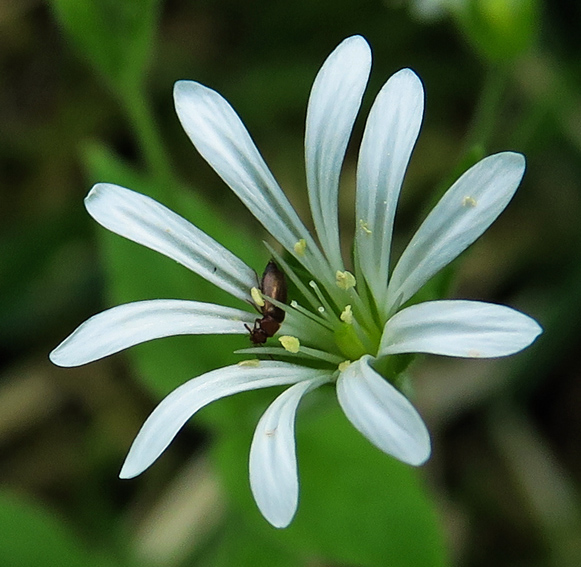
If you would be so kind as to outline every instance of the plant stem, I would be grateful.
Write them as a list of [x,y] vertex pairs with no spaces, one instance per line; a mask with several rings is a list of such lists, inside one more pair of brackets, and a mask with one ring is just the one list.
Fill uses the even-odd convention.
[[484,149],[490,142],[496,123],[499,114],[499,110],[509,75],[509,65],[493,65],[488,70],[480,97],[477,104],[471,126],[467,137],[466,146],[467,153],[475,146],[479,146]]
[[143,89],[136,87],[125,91],[122,95],[122,104],[132,126],[143,155],[146,166],[151,176],[156,182],[159,194],[155,197],[166,200],[169,196],[169,188],[177,185],[177,180],[173,172],[170,160],[164,148],[149,102],[144,94]]

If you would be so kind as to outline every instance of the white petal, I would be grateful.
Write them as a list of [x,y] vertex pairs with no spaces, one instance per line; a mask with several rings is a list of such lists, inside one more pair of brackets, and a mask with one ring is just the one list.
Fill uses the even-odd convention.
[[218,305],[182,300],[149,300],[120,305],[93,316],[82,324],[56,348],[50,354],[51,361],[57,365],[67,367],[82,365],[115,353],[137,344],[157,338],[188,334],[243,334],[247,332],[243,324],[251,325],[256,317],[252,313]]
[[420,227],[403,253],[394,270],[388,288],[388,303],[392,313],[409,298],[429,279],[443,267],[453,260],[483,233],[504,209],[516,191],[525,170],[525,159],[520,153],[504,152],[483,159],[463,174],[445,194]]
[[256,502],[264,517],[275,527],[281,528],[289,525],[296,511],[298,501],[299,489],[294,434],[296,409],[303,395],[330,379],[326,377],[313,379],[296,384],[279,395],[262,416],[255,431],[250,452],[249,468],[251,488]]
[[90,215],[104,227],[122,236],[163,254],[178,262],[224,290],[245,301],[251,301],[250,289],[257,284],[257,279],[254,271],[225,248],[189,222],[156,201],[142,194],[111,184],[102,183],[94,186],[85,199],[85,205]]
[[141,473],[153,463],[167,447],[184,424],[200,409],[211,402],[226,396],[245,391],[273,386],[292,384],[324,375],[321,371],[283,362],[271,361],[249,361],[249,363],[230,366],[212,371],[188,381],[169,394],[155,409],[143,425],[132,445],[120,473],[120,478],[131,478]]
[[238,115],[224,98],[215,91],[193,81],[178,81],[174,88],[174,97],[177,114],[185,131],[199,152],[243,202],[250,211],[277,240],[290,252],[294,254],[294,245],[302,239],[306,239],[307,245],[305,255],[299,258],[309,270],[325,262],[317,246],[283,192],[272,175]]
[[379,355],[419,352],[470,358],[506,356],[517,352],[530,345],[541,332],[541,328],[535,320],[509,307],[474,301],[451,300],[427,302],[411,306],[397,313],[386,323],[379,350]]
[[320,242],[334,270],[343,270],[343,264],[340,249],[338,219],[338,193],[340,172],[346,149],[367,82],[371,66],[371,53],[368,43],[360,36],[353,36],[343,41],[326,60],[318,74],[313,85],[308,105],[305,140],[305,151],[307,182],[311,209],[314,222]]
[[411,69],[403,69],[390,78],[379,93],[369,114],[361,146],[357,172],[356,231],[357,252],[361,269],[365,276],[378,306],[385,307],[391,244],[394,218],[400,192],[407,166],[421,126],[424,106],[424,94],[421,82]]
[[352,364],[340,374],[337,383],[337,395],[344,412],[353,425],[370,441],[381,450],[410,465],[419,466],[427,460],[431,451],[429,433],[420,415],[406,397],[370,367],[371,357],[367,355]]

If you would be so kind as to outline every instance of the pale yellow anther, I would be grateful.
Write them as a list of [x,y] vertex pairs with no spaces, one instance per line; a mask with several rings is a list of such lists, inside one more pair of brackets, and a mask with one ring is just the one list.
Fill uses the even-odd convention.
[[345,360],[338,365],[338,370],[341,372],[345,371],[351,364],[351,361],[347,360]]
[[340,319],[344,322],[350,325],[352,324],[353,320],[353,315],[351,305],[346,305],[346,306],[340,316]]
[[247,359],[249,360],[244,360],[237,363],[238,366],[252,367],[256,367],[260,365],[260,360],[256,359]]
[[472,197],[468,196],[463,197],[462,205],[463,207],[472,208],[476,207],[478,203],[477,204],[477,200]]
[[293,247],[295,252],[298,256],[304,256],[306,250],[307,244],[305,239],[301,239],[296,243],[295,243]]
[[370,235],[372,234],[372,232],[370,228],[368,223],[362,219],[360,219],[359,222],[360,227],[365,234]]
[[252,288],[251,289],[251,296],[255,304],[259,307],[263,307],[265,304],[261,291],[258,288],[254,287]]
[[339,288],[345,290],[355,287],[356,283],[356,280],[353,274],[348,271],[340,272],[342,271],[336,271],[336,283]]
[[282,336],[277,340],[279,340],[284,349],[289,352],[295,354],[299,352],[300,346],[300,342],[298,338],[291,336]]

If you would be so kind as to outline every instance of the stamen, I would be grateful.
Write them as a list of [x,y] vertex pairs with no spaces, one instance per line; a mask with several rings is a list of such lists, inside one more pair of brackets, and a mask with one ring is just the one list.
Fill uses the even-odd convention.
[[344,290],[348,290],[356,286],[356,282],[355,278],[351,272],[347,271],[342,272],[337,270],[336,275],[336,284],[340,289]]
[[294,354],[280,347],[252,347],[235,351],[236,354],[270,355],[276,357],[286,356],[294,358],[299,358],[323,361],[335,365],[339,365],[345,358],[326,351],[303,346],[301,345],[298,353]]
[[[332,324],[326,320],[318,317],[313,313],[296,302],[296,300],[292,300],[290,304],[292,308],[293,308],[301,314],[307,317],[312,321],[317,323],[334,332],[334,328]],[[320,307],[318,309],[324,311],[324,308]]]
[[351,361],[347,360],[345,360],[338,365],[338,370],[341,372],[345,371],[351,364]]
[[298,338],[291,336],[281,336],[278,340],[286,351],[295,354],[299,352],[300,348],[300,342]]
[[254,287],[252,288],[251,289],[251,295],[254,302],[258,307],[263,307],[265,304],[261,291],[258,288]]
[[301,239],[296,243],[294,244],[293,248],[295,252],[298,256],[304,256],[306,250],[307,244],[305,239]]
[[343,311],[340,316],[340,319],[344,322],[350,325],[353,324],[353,315],[351,307],[351,305],[346,305],[345,309]]
[[289,265],[269,244],[265,242],[265,245],[279,266],[286,274],[301,293],[304,296],[314,309],[316,309],[317,305],[316,297],[312,294],[308,288],[303,282],[295,273]]
[[339,323],[332,308],[320,290],[317,284],[314,280],[309,281],[309,286],[314,290],[317,297],[322,305],[323,309],[321,311],[321,307],[318,308],[319,313],[324,316],[328,319],[332,318],[335,322]]

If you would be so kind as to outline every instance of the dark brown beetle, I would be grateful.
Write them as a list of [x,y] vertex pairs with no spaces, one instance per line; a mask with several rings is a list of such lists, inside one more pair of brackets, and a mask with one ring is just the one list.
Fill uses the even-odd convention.
[[267,298],[270,297],[282,303],[286,303],[287,297],[287,289],[285,275],[278,267],[274,261],[270,260],[265,269],[261,279],[260,290],[264,297],[265,302],[261,309],[262,318],[257,318],[252,329],[247,325],[245,325],[250,333],[250,340],[255,344],[263,344],[278,331],[285,317],[285,311],[271,303]]

